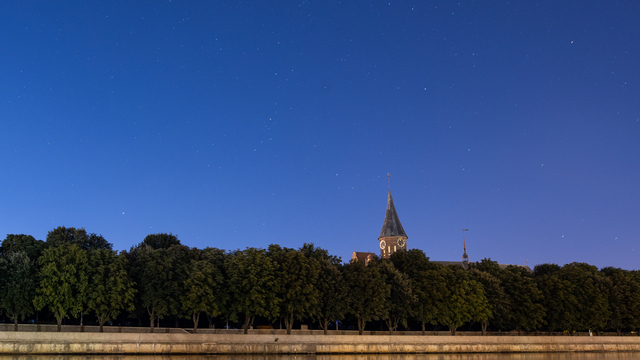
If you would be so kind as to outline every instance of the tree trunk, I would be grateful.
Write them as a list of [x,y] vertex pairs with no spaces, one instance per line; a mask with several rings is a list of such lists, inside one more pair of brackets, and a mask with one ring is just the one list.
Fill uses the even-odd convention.
[[245,323],[243,325],[244,334],[248,334],[249,322],[250,324],[251,317],[249,315],[245,315]]
[[197,315],[194,311],[193,316],[193,321],[194,325],[193,332],[194,334],[197,333],[197,329],[199,321],[200,316],[200,312],[197,313]]
[[290,335],[291,333],[293,322],[293,313],[291,313],[285,315],[285,325],[287,333],[287,335]]
[[363,319],[358,319],[358,321],[359,335],[363,335],[363,331],[365,326],[365,320]]
[[179,318],[176,314],[175,324],[175,328],[179,328]]
[[103,326],[105,322],[103,319],[104,318],[98,317],[99,327],[99,332],[102,333],[103,333]]
[[58,317],[56,318],[57,322],[57,332],[61,332],[62,321],[62,317]]
[[449,325],[449,328],[452,336],[455,336],[456,335],[456,331],[457,327],[452,326],[454,325]]
[[17,314],[14,318],[14,332],[17,332],[18,330],[18,318]]
[[325,319],[320,320],[322,321],[323,329],[323,334],[326,335],[328,334],[328,319],[325,318]]
[[621,329],[619,326],[617,329],[617,335],[620,336],[621,336]]
[[151,312],[148,306],[147,309],[147,310],[149,314],[150,318],[150,333],[154,333],[155,311]]
[[387,326],[389,331],[389,335],[393,335],[393,330],[394,330],[393,326],[393,322],[392,319],[386,319],[385,322]]
[[209,329],[213,329],[214,328],[213,319],[214,319],[211,315],[210,317],[207,313],[207,317],[209,324]]
[[483,321],[482,323],[481,321],[482,335],[484,336],[486,334],[486,330],[488,325],[488,321]]

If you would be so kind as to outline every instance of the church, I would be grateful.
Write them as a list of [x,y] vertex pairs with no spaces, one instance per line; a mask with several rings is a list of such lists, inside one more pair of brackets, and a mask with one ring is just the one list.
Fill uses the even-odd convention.
[[[380,248],[380,258],[384,259],[389,257],[395,252],[401,249],[407,250],[407,241],[408,237],[400,221],[394,204],[392,194],[389,186],[386,212],[382,228],[378,239]],[[461,261],[430,261],[446,266],[453,265],[457,265],[467,269],[469,268],[469,258],[466,251],[466,243],[463,235],[463,252]],[[367,252],[353,252],[351,262],[360,261],[364,261],[366,265],[375,255],[375,253]],[[526,265],[514,265],[522,267],[531,272],[532,270]],[[511,264],[498,264],[503,269]],[[468,229],[463,229],[463,233]]]

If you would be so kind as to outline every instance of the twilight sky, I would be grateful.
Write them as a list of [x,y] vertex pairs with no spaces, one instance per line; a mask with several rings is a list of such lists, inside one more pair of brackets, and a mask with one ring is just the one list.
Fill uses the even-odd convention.
[[128,249],[150,233],[173,232],[188,246],[233,249],[274,244],[297,248],[310,241],[347,261],[353,251],[378,251],[378,238],[386,208],[388,171],[395,204],[411,248],[421,248],[432,260],[461,260],[463,227],[467,229],[467,249],[471,262],[489,257],[502,263],[525,264],[584,262],[600,266],[640,269],[640,1],[331,1],[171,1],[2,1],[0,9],[0,235],[26,233],[42,240],[56,226],[80,227],[102,235],[119,250]]

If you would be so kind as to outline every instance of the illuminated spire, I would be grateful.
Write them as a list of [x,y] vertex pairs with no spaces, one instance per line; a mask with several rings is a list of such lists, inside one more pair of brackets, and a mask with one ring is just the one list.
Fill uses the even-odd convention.
[[468,229],[462,229],[463,233],[463,254],[462,259],[463,265],[466,269],[468,266],[469,260],[466,251],[466,243],[464,235],[465,230],[466,231],[468,231]]
[[388,202],[384,221],[382,229],[379,238],[393,236],[402,236],[407,237],[398,217],[394,204],[390,189],[389,188],[388,197]]

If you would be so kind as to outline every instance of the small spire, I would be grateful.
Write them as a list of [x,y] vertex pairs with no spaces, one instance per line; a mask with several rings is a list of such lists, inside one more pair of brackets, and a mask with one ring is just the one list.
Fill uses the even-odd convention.
[[388,178],[388,187],[390,191],[390,173],[387,174]]
[[466,243],[464,235],[465,230],[466,231],[468,231],[468,229],[462,229],[463,233],[463,254],[462,259],[463,263],[468,264],[468,256],[466,252]]

